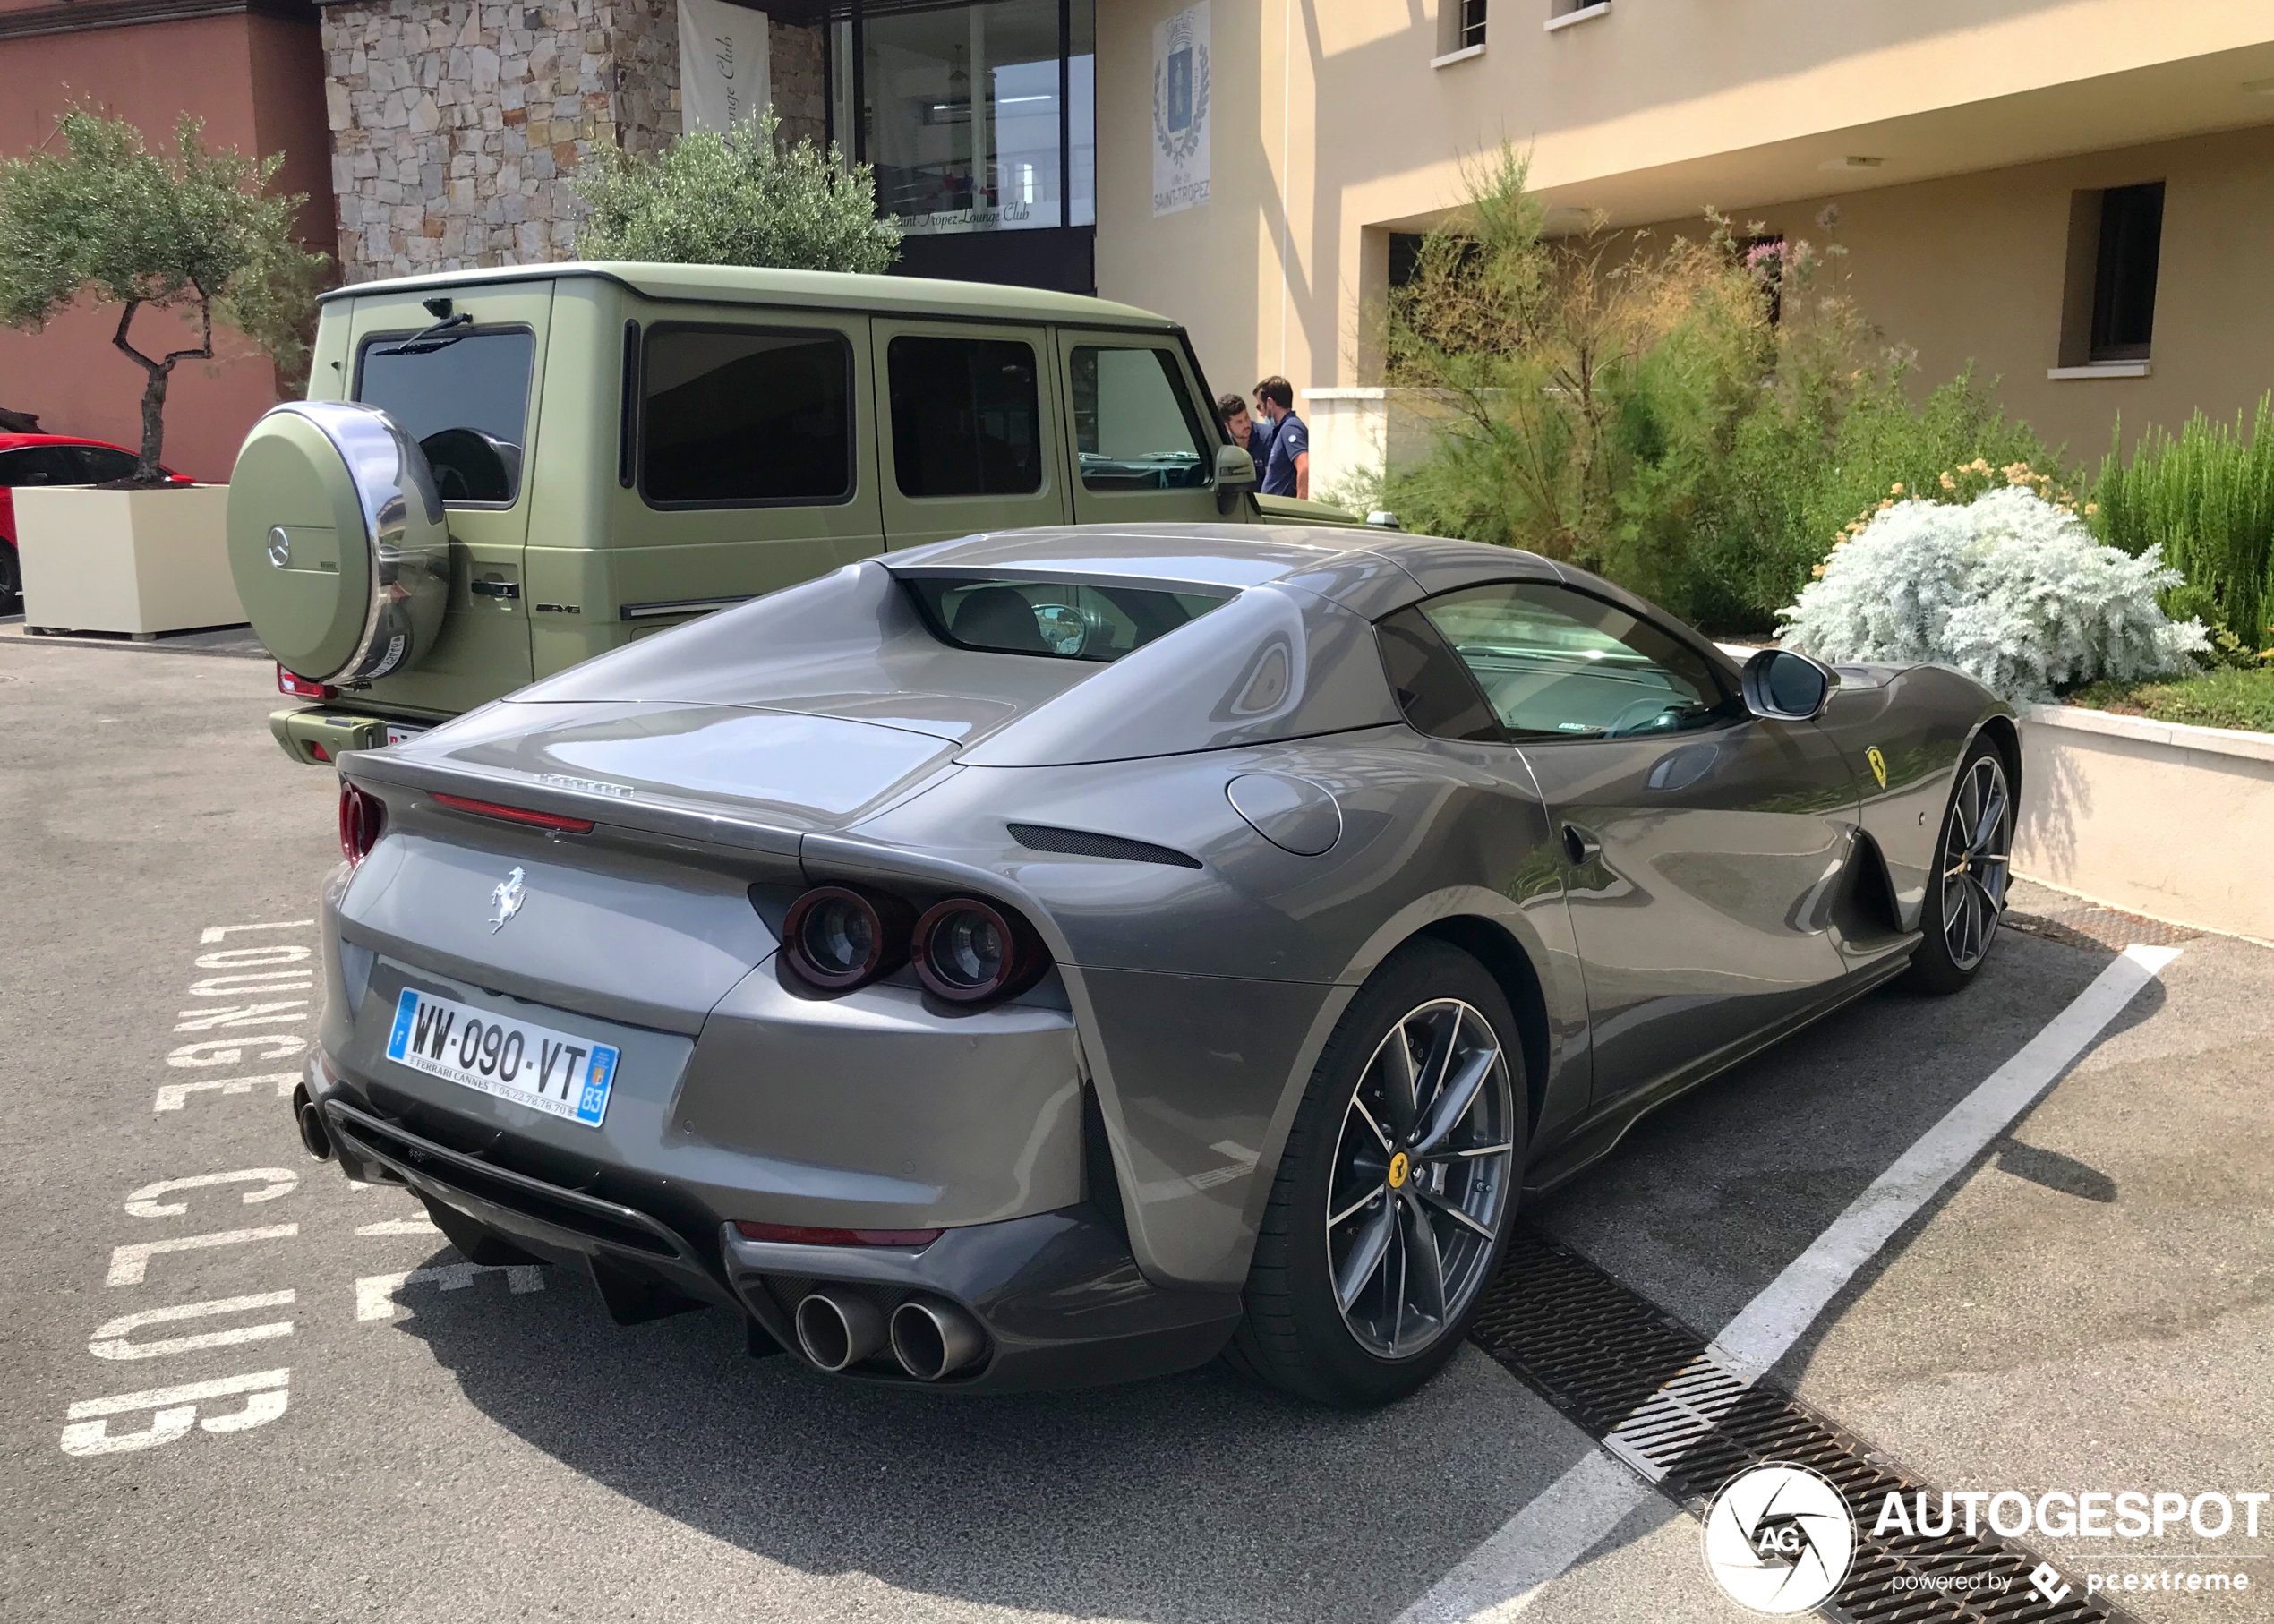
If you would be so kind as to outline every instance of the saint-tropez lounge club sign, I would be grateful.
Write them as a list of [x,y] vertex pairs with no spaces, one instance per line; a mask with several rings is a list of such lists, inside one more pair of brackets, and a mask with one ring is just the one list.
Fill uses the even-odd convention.
[[1210,199],[1210,0],[1202,0],[1155,26],[1153,38],[1153,214],[1157,217],[1206,204]]
[[723,131],[756,117],[769,103],[768,19],[765,13],[722,0],[678,0],[682,131]]

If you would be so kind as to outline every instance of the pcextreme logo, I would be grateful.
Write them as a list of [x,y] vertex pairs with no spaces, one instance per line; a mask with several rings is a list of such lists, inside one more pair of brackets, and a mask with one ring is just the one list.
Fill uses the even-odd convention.
[[1741,1472],[1723,1486],[1707,1511],[1703,1535],[1703,1554],[1707,1569],[1727,1596],[1749,1611],[1769,1616],[1791,1616],[1812,1611],[1836,1592],[1847,1575],[1858,1534],[1853,1517],[1839,1491],[1828,1480],[1803,1466],[1769,1462]]

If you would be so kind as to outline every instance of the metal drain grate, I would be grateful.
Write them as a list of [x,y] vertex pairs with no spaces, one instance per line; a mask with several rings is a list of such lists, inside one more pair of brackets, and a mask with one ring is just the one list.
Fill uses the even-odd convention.
[[[1807,1466],[1837,1485],[1858,1517],[1856,1549],[1847,1579],[1824,1612],[1860,1624],[2130,1624],[2129,1617],[2072,1583],[2058,1603],[2048,1603],[2030,1581],[2040,1557],[1990,1532],[1876,1537],[1869,1532],[1886,1493],[1899,1492],[1911,1506],[1922,1490],[1939,1501],[1939,1492],[1780,1389],[1744,1380],[1704,1338],[1560,1244],[1534,1229],[1519,1228],[1502,1271],[1489,1286],[1470,1335],[1478,1345],[1647,1480],[1695,1515],[1736,1472],[1773,1460]],[[1898,1580],[1962,1577],[1979,1581],[1971,1591],[1895,1588]]]
[[2200,938],[2205,932],[2104,907],[2096,906],[2065,910],[2043,915],[2008,910],[2002,921],[2006,927],[2072,946],[2120,952],[2130,945],[2167,945]]

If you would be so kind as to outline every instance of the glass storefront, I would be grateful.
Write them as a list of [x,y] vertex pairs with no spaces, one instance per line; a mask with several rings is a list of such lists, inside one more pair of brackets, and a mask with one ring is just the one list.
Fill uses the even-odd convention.
[[1095,221],[1094,0],[979,0],[976,3],[911,7],[903,4],[861,6],[830,30],[832,136],[854,157],[874,165],[879,209],[911,238],[1091,227]]

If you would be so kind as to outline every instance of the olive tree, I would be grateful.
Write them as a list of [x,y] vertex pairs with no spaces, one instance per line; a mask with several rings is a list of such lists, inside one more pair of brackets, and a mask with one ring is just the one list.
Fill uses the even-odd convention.
[[[0,163],[0,323],[34,330],[87,293],[122,308],[112,343],[145,372],[137,483],[158,483],[165,403],[172,372],[182,361],[212,359],[216,321],[244,335],[289,376],[304,363],[313,295],[326,261],[295,241],[290,226],[305,196],[267,192],[284,159],[206,149],[201,121],[185,114],[176,126],[175,157],[150,150],[134,125],[80,107],[62,115],[59,147]],[[137,347],[130,335],[144,307],[184,312],[198,333],[198,345],[153,355]]]
[[674,141],[654,158],[638,158],[615,148],[598,148],[569,182],[592,210],[578,237],[578,253],[586,259],[754,266],[871,273],[885,271],[900,253],[897,230],[876,218],[873,170],[866,164],[846,165],[834,145],[824,151],[808,139],[791,143],[778,139],[778,117],[769,109],[722,133],[696,131]]

